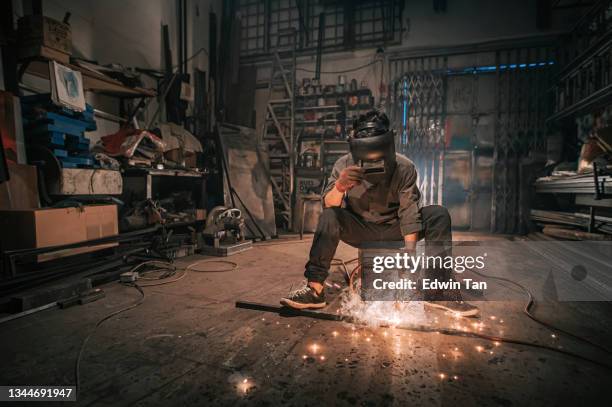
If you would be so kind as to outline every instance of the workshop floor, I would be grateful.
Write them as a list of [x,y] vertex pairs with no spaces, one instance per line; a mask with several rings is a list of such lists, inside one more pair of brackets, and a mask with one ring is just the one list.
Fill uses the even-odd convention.
[[[612,372],[598,365],[548,350],[433,333],[422,333],[390,328],[362,328],[343,323],[299,317],[282,317],[276,314],[235,308],[237,299],[277,304],[279,297],[300,282],[311,240],[258,244],[254,249],[229,258],[239,264],[239,269],[226,273],[189,273],[177,283],[145,288],[145,303],[104,323],[92,336],[83,354],[80,373],[81,388],[77,405],[149,406],[156,405],[358,405],[376,406],[383,405],[480,405],[521,406],[598,405],[612,396]],[[74,383],[74,362],[82,342],[100,318],[139,300],[138,290],[114,283],[103,286],[107,297],[96,302],[63,310],[48,310],[3,324],[0,328],[1,385],[69,385]],[[478,302],[488,326],[508,336],[555,346],[609,363],[604,354],[564,336],[551,337],[551,332],[530,320],[521,312],[524,301]],[[540,305],[535,312],[544,319],[608,345],[612,336],[612,308],[609,303],[584,303]],[[356,250],[342,244],[336,256],[347,260],[356,256]],[[483,240],[483,236],[460,234],[461,238]],[[180,260],[184,265],[201,257],[196,256]]]

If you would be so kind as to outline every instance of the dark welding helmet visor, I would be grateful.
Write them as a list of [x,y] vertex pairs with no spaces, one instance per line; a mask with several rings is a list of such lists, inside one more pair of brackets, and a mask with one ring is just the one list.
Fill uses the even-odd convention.
[[380,182],[393,174],[396,164],[395,149],[394,132],[379,122],[368,122],[358,127],[348,139],[351,154],[354,162],[365,169],[365,179],[374,184]]

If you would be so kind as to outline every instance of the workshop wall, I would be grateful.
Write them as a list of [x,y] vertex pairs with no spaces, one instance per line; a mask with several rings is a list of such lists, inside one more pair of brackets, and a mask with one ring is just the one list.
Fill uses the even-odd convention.
[[[155,69],[163,69],[163,49],[162,26],[168,24],[174,65],[178,64],[178,24],[176,2],[161,0],[110,0],[102,2],[93,0],[56,0],[43,2],[43,14],[61,21],[67,11],[72,13],[70,20],[74,56],[97,61],[101,64],[117,63],[127,67],[135,67]],[[208,48],[209,11],[214,11],[220,16],[222,7],[222,0],[195,0],[188,2],[188,33],[187,56],[191,56],[203,47]],[[87,94],[88,102],[98,109],[115,115],[119,113],[117,99],[99,95]],[[87,134],[94,144],[101,136],[117,131],[118,123],[108,120],[98,119],[98,131]],[[200,52],[197,56],[188,62],[188,71],[192,73],[195,68],[207,70],[208,56],[206,52]],[[145,122],[153,116],[158,104],[156,100],[151,100],[144,114]],[[24,79],[37,88],[49,86],[32,78]],[[143,76],[145,87],[155,87],[155,81]],[[16,14],[24,15],[24,5],[17,1]]]
[[[386,54],[412,50],[441,48],[500,40],[550,34],[556,31],[569,21],[573,21],[577,17],[570,12],[556,12],[548,30],[544,30],[537,28],[536,11],[537,2],[532,0],[518,0],[510,2],[479,0],[457,0],[446,2],[446,12],[435,12],[431,1],[406,1],[403,22],[405,28],[400,45],[391,46],[385,49]],[[375,58],[376,48],[350,52],[324,53],[320,71],[339,71],[366,64]],[[347,74],[348,79],[366,80],[375,98],[377,104],[380,99],[379,87],[381,71],[380,64],[375,64],[365,69]],[[306,77],[313,77],[314,73],[299,71],[300,68],[314,71],[316,59],[315,55],[298,58],[297,80]],[[261,89],[256,92],[257,129],[261,127],[267,101],[267,89]],[[258,81],[267,80],[270,74],[269,64],[258,65]],[[338,74],[321,74],[321,83],[336,83]],[[466,21],[473,21],[473,24],[466,24]],[[388,83],[386,76],[383,83]]]

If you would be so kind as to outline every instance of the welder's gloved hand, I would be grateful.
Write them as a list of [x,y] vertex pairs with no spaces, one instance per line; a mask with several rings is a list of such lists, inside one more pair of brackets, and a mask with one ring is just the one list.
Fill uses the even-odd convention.
[[362,182],[364,175],[364,170],[362,167],[354,165],[356,166],[350,166],[342,170],[335,184],[336,189],[340,192],[345,192],[350,189]]

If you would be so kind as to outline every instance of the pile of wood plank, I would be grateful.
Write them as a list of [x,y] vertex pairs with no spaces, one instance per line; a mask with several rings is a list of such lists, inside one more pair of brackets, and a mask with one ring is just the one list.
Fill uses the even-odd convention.
[[590,214],[542,210],[531,209],[530,218],[537,224],[543,227],[542,232],[547,235],[564,239],[577,240],[612,240],[612,218],[601,216],[593,216],[592,225]]
[[92,131],[96,129],[93,109],[89,104],[84,112],[75,112],[66,108],[53,105],[48,94],[22,97],[22,107],[24,128],[27,144],[43,146],[49,149],[61,164],[63,168],[93,168],[95,162],[90,152],[90,140],[85,136],[85,131]]

